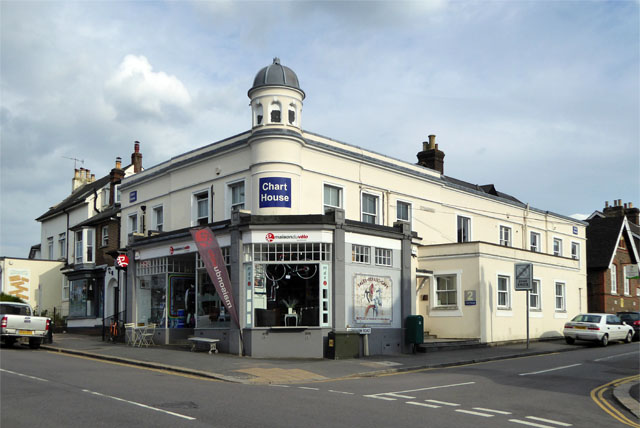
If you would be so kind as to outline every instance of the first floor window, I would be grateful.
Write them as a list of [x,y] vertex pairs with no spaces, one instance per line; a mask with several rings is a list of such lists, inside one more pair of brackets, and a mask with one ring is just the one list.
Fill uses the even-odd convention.
[[553,241],[553,252],[554,256],[562,256],[562,240],[558,238],[554,238]]
[[506,226],[500,226],[500,245],[510,247],[511,245],[511,228]]
[[233,211],[234,207],[238,207],[238,209],[245,209],[245,191],[244,182],[233,183],[229,186],[231,194],[231,211]]
[[631,269],[631,265],[627,265],[623,266],[623,289],[624,295],[630,295],[630,285]]
[[575,242],[572,242],[571,245],[571,257],[576,260],[579,260],[580,251],[579,244]]
[[392,250],[383,248],[375,248],[375,264],[383,266],[392,266]]
[[564,311],[565,309],[565,284],[561,282],[556,282],[555,285],[555,307],[556,311]]
[[153,229],[159,231],[160,233],[163,229],[163,206],[153,207]]
[[457,306],[457,296],[456,275],[444,275],[440,276],[436,276],[436,306],[441,307],[453,307]]
[[132,214],[128,216],[128,232],[129,234],[138,232],[138,221],[137,214]]
[[408,202],[397,201],[397,220],[400,221],[411,222],[411,204],[407,203]]
[[194,206],[195,210],[194,217],[194,221],[195,225],[205,225],[209,223],[209,200],[208,191],[203,191],[205,192],[198,193],[194,195]]
[[536,232],[531,232],[530,235],[530,250],[534,252],[539,252],[541,251],[540,242],[540,234]]
[[66,233],[60,233],[58,238],[58,242],[60,257],[65,259],[66,255]]
[[506,309],[510,308],[510,278],[507,276],[502,276],[501,274],[498,278],[498,297],[497,295],[498,308]]
[[370,264],[370,247],[362,245],[352,244],[352,262],[357,263]]
[[541,309],[540,302],[540,280],[532,280],[532,288],[529,293],[529,301],[530,299],[529,305],[530,309],[539,310]]
[[362,195],[362,205],[361,220],[366,223],[378,224],[378,197],[375,195],[364,193]]
[[470,231],[471,223],[471,219],[467,217],[461,216],[457,216],[457,242],[459,243],[470,242],[471,238]]
[[611,294],[617,294],[617,266],[613,263],[610,267],[610,272],[611,290]]
[[326,184],[324,186],[324,208],[325,214],[329,209],[336,208],[342,208],[342,188]]
[[50,260],[54,260],[54,250],[53,237],[48,237],[47,239],[48,255],[48,259]]
[[108,225],[103,225],[101,229],[101,246],[104,247],[108,246],[109,242],[109,232]]
[[83,256],[83,232],[81,231],[76,231],[75,234],[75,263],[82,263],[83,259],[82,254]]
[[94,239],[94,230],[89,228],[86,232],[87,240],[87,246],[86,244],[87,253],[86,262],[93,262]]
[[68,301],[69,299],[69,281],[66,280],[66,278],[63,278],[62,293],[62,300],[64,301]]

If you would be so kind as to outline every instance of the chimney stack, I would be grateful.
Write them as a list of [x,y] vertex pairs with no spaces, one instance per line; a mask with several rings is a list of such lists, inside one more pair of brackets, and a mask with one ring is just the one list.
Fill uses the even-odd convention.
[[74,169],[74,176],[72,179],[72,192],[76,190],[78,188],[82,186],[81,172],[78,168]]
[[122,170],[122,166],[121,157],[117,157],[115,162],[115,166],[110,172],[110,188],[109,201],[109,205],[113,206],[115,202],[116,189],[116,185],[120,183],[125,174],[124,170]]
[[417,153],[418,161],[418,165],[420,165],[437,171],[441,174],[444,174],[444,160],[445,154],[438,149],[438,144],[435,143],[436,135],[428,135],[428,143],[423,141],[423,151]]
[[627,217],[628,221],[637,225],[640,225],[640,209],[634,208],[632,202],[624,203],[623,204],[622,199],[614,199],[611,207],[606,201],[605,206],[603,213],[607,217]]
[[132,153],[131,158],[131,162],[134,167],[134,173],[138,173],[142,171],[142,155],[140,152],[140,145],[139,141],[135,141],[134,144],[134,153]]

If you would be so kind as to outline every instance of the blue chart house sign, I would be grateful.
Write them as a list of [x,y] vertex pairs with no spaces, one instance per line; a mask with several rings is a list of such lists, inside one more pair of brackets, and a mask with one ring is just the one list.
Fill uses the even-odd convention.
[[291,179],[283,177],[266,177],[259,180],[259,208],[272,207],[284,207],[291,208]]
[[136,202],[137,198],[137,191],[131,191],[129,194],[129,202],[131,203]]

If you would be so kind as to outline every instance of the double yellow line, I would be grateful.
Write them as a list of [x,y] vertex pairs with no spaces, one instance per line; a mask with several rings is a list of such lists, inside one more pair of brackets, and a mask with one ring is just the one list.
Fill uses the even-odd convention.
[[615,380],[600,386],[592,390],[590,394],[591,397],[595,403],[611,416],[622,423],[635,428],[640,428],[640,424],[632,421],[615,408],[615,407],[604,398],[604,393],[610,388],[614,388],[622,384],[636,380],[640,380],[640,374]]

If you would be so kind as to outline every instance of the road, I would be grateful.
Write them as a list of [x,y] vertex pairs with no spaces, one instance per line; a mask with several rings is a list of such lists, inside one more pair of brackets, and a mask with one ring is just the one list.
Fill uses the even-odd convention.
[[62,354],[17,347],[0,351],[0,422],[3,427],[61,426],[124,427],[198,427],[202,426],[225,427],[413,427],[418,426],[441,427],[461,426],[488,427],[597,427],[638,426],[639,421],[626,411],[607,408],[605,402],[614,402],[605,386],[599,394],[591,392],[615,380],[637,376],[640,371],[640,347],[638,343],[612,345],[606,348],[586,346],[576,351],[369,378],[336,380],[297,385],[243,385],[208,380]]

